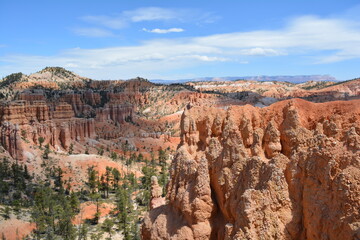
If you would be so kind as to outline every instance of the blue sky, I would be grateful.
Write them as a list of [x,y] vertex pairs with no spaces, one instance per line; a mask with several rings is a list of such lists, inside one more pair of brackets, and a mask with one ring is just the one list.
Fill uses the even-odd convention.
[[83,76],[99,79],[126,79],[139,76],[151,79],[176,79],[208,77],[262,75],[289,75],[330,74],[341,80],[360,77],[360,5],[358,0],[313,0],[289,1],[265,0],[241,1],[187,0],[177,1],[169,0],[163,1],[153,0],[121,1],[117,0],[101,1],[84,0],[40,1],[0,0],[0,78],[14,72],[33,73],[47,66],[62,66]]

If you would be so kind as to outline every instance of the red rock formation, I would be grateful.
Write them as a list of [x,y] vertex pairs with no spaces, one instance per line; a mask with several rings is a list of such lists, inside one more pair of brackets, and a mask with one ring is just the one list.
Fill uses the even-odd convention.
[[43,101],[33,101],[33,105],[26,101],[15,101],[4,105],[0,107],[0,113],[1,121],[9,121],[23,125],[23,124],[27,124],[31,121],[44,121],[50,119],[49,106]]
[[60,98],[60,101],[65,102],[71,105],[72,107],[72,109],[75,113],[75,115],[80,115],[84,110],[85,105],[82,100],[81,98],[82,96],[81,94],[69,93],[71,94],[66,94]]
[[84,98],[85,102],[92,106],[96,106],[101,104],[101,97],[99,93],[94,93],[93,91],[89,90],[84,93]]
[[158,184],[158,180],[156,176],[152,176],[151,179],[151,196],[150,205],[150,209],[153,209],[165,204],[165,198],[162,197],[162,193],[163,193],[161,186]]
[[60,132],[59,138],[63,148],[68,149],[72,141],[82,141],[86,138],[89,138],[94,139],[96,136],[94,119],[74,119],[74,120],[63,123],[61,123],[60,128],[59,126]]
[[122,80],[91,80],[89,83],[89,87],[93,89],[107,90],[120,85],[124,83],[124,81]]
[[23,149],[21,139],[20,130],[18,125],[15,125],[9,122],[3,122],[1,126],[0,138],[0,142],[4,149],[8,151],[9,153],[14,159],[21,160],[23,159]]
[[167,188],[168,204],[153,209],[145,219],[142,229],[143,239],[356,239],[360,238],[360,148],[360,101],[335,102],[316,104],[297,99],[277,103],[262,109],[250,106],[232,107],[226,111],[213,108],[192,108],[184,112],[181,123],[182,140],[172,164],[171,180]]
[[33,103],[35,101],[44,101],[46,100],[43,91],[37,91],[33,93],[34,92],[27,91],[23,91],[25,92],[20,93],[18,97],[19,100],[23,100],[28,101],[31,103]]
[[100,108],[96,109],[96,120],[99,121],[104,122],[110,120],[111,120],[118,123],[123,123],[127,120],[131,120],[133,117],[133,106],[129,104],[118,104],[108,103],[110,104],[106,104],[103,108]]
[[148,94],[143,94],[139,92],[127,92],[113,93],[109,92],[107,95],[107,99],[108,98],[110,103],[117,103],[119,104],[124,103],[128,103],[135,104],[140,106],[149,103]]
[[75,141],[81,142],[88,138],[92,139],[96,138],[95,128],[95,124],[94,119],[89,119],[71,118],[73,119],[59,120],[55,120],[49,121],[42,123],[35,123],[30,126],[23,126],[23,128],[26,132],[28,136],[28,140],[30,140],[36,144],[38,144],[39,137],[43,137],[45,141],[44,140],[44,144],[48,143],[55,148],[60,148],[68,149],[71,143]]
[[75,116],[74,112],[71,106],[72,105],[70,105],[66,103],[60,102],[60,103],[56,105],[52,114],[53,119],[67,119],[71,118]]
[[74,118],[74,112],[70,104],[61,102],[54,106],[48,104],[44,101],[34,101],[31,103],[27,101],[14,101],[0,107],[1,131],[0,135],[1,143],[11,156],[20,160],[24,158],[22,147],[22,143],[20,133],[24,136],[22,137],[37,144],[39,137],[44,137],[44,144],[49,144],[56,148],[61,147],[67,150],[72,141],[82,141],[86,138],[96,138],[94,119]]

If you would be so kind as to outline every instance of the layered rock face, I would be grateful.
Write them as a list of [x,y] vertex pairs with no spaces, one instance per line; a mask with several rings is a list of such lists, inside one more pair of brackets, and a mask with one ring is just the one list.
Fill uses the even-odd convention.
[[4,149],[8,151],[11,156],[16,159],[23,159],[23,148],[21,140],[20,130],[18,125],[15,125],[9,122],[5,122],[1,125],[0,126],[1,130],[0,135],[0,142]]
[[0,107],[0,125],[1,129],[0,136],[0,141],[2,145],[9,153],[12,157],[19,160],[23,160],[23,148],[22,139],[28,141],[38,144],[39,137],[44,138],[44,144],[48,143],[55,148],[59,148],[68,149],[72,141],[80,141],[86,138],[96,138],[95,127],[95,119],[74,118],[75,114],[71,105],[63,102],[53,105],[49,104],[44,101],[35,101],[31,102],[22,100],[23,101],[16,101],[5,104]]
[[297,99],[277,103],[262,109],[250,106],[232,107],[226,111],[221,109],[196,107],[185,110],[181,123],[182,140],[172,164],[171,179],[167,187],[167,204],[152,209],[144,221],[142,228],[143,239],[360,239],[360,125],[360,101],[312,103]]
[[133,106],[129,104],[114,104],[108,103],[110,104],[106,104],[103,108],[96,109],[96,119],[99,121],[105,121],[112,120],[113,122],[122,123],[126,122],[131,120],[133,115]]

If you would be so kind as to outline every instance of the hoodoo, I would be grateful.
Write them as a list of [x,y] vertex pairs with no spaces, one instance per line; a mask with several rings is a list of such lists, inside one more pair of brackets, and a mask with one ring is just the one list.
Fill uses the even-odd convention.
[[184,111],[181,122],[181,141],[172,164],[171,177],[166,198],[168,203],[151,210],[143,223],[142,234],[144,239],[355,239],[360,238],[360,212],[360,178],[360,139],[359,135],[360,101],[356,100],[347,102],[313,103],[297,99],[277,103],[262,109],[251,106],[232,107],[225,111],[213,108],[192,108]]

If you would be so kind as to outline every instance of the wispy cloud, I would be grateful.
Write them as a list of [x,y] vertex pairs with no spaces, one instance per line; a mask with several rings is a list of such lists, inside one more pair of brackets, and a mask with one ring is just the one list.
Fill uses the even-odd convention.
[[172,70],[181,70],[187,67],[202,66],[215,62],[251,63],[253,58],[276,57],[287,55],[300,57],[306,55],[307,61],[312,56],[308,64],[336,62],[354,58],[360,58],[360,23],[351,21],[333,18],[321,18],[314,16],[304,16],[292,20],[285,26],[276,30],[248,31],[188,38],[166,38],[147,41],[135,46],[124,46],[94,49],[69,49],[57,55],[48,57],[42,56],[8,56],[0,58],[3,63],[0,67],[0,72],[8,72],[10,68],[15,68],[13,72],[25,69],[37,70],[50,62],[54,65],[67,66],[73,66],[72,70],[97,78],[115,78],[120,76],[126,78],[138,75],[149,77]]
[[74,33],[80,36],[93,37],[108,37],[113,36],[113,33],[110,31],[104,29],[98,28],[75,28],[73,29],[72,29]]
[[272,49],[270,48],[254,47],[256,48],[252,48],[244,49],[240,50],[239,53],[240,55],[255,56],[274,56],[287,55],[284,51]]
[[149,7],[145,8],[140,8],[130,11],[125,11],[121,14],[133,22],[151,21],[162,20],[178,19],[182,17],[180,12],[173,9],[154,7]]
[[80,18],[80,19],[86,22],[91,23],[109,28],[114,29],[120,29],[126,27],[128,24],[126,19],[121,16],[117,17],[101,16],[84,16]]
[[219,19],[219,16],[213,14],[213,13],[190,9],[174,9],[170,8],[150,7],[145,7],[127,11],[123,11],[115,15],[110,16],[98,15],[91,15],[80,17],[82,21],[100,26],[111,29],[121,29],[128,26],[132,23],[136,23],[152,21],[175,21],[177,22],[212,23],[218,19]]
[[142,30],[146,32],[155,33],[162,34],[171,33],[175,33],[182,32],[185,30],[181,28],[177,28],[161,29],[157,28],[153,29],[149,29],[143,28]]
[[294,54],[300,51],[309,53],[316,51],[330,51],[335,52],[330,56],[322,55],[318,58],[334,61],[360,57],[360,23],[341,19],[331,19],[321,18],[314,16],[304,16],[295,19],[282,29],[270,31],[261,31],[239,32],[224,34],[220,34],[196,38],[193,41],[198,44],[227,49],[242,49],[239,54],[252,55],[268,55],[270,54],[258,54],[261,53],[274,53],[269,55],[274,55]]

